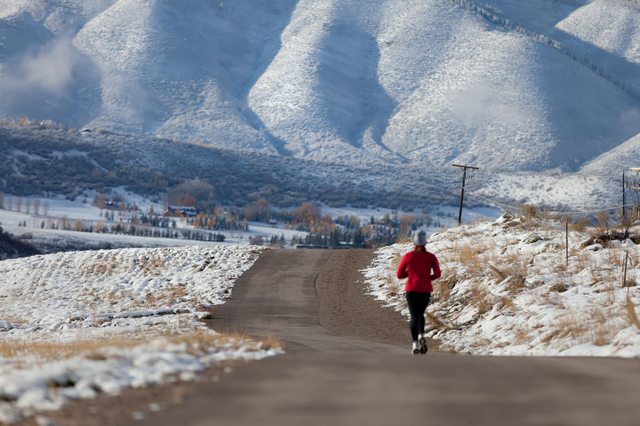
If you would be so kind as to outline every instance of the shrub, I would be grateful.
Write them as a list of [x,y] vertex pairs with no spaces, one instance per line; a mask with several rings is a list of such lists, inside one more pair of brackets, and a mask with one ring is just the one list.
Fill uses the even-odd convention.
[[532,204],[523,204],[520,209],[521,216],[522,216],[527,219],[531,219],[536,218],[538,212],[536,206]]

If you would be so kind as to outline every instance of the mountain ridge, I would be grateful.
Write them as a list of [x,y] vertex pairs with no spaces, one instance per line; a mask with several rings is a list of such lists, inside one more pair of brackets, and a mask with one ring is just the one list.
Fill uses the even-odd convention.
[[[175,4],[161,0],[55,0],[0,1],[0,95],[0,117],[53,119],[71,127],[113,130],[227,149],[342,164],[373,161],[393,167],[409,164],[438,174],[452,162],[468,162],[493,172],[515,176],[519,173],[578,173],[586,176],[607,174],[596,166],[636,167],[636,156],[619,154],[640,135],[640,52],[640,34],[633,23],[640,22],[640,6],[636,1],[534,0],[525,4],[514,0],[376,1],[365,5],[353,0],[292,0]],[[55,71],[53,80],[36,71],[46,65]]]

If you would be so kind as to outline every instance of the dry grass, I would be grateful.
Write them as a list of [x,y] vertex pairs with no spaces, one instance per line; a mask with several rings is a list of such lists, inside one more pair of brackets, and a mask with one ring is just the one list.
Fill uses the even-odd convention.
[[114,272],[117,271],[120,265],[112,259],[106,259],[104,260],[100,259],[95,261],[88,264],[82,268],[82,275],[110,275]]
[[537,217],[538,211],[535,205],[531,204],[523,204],[520,208],[520,215],[526,219],[532,219]]
[[465,265],[473,265],[479,262],[478,253],[474,247],[470,245],[465,245],[458,249],[458,258],[459,262]]
[[[170,344],[187,344],[189,348],[190,352],[200,353],[205,351],[210,348],[231,345],[236,350],[248,342],[255,341],[245,335],[237,333],[223,334],[214,334],[202,331],[198,331],[193,333],[170,337],[167,339]],[[267,336],[266,338],[257,342],[262,349],[284,349],[284,344],[271,336]]]
[[34,356],[41,359],[52,360],[68,358],[74,356],[89,355],[92,359],[94,354],[106,348],[117,348],[121,349],[134,347],[147,342],[143,339],[111,338],[112,339],[92,340],[82,340],[71,343],[8,341],[4,341],[0,342],[0,355],[6,358],[11,358],[18,359],[25,356]]
[[[121,289],[117,291],[111,291],[108,293],[100,296],[104,302],[106,301],[113,305],[120,303],[124,300],[136,300],[136,296],[137,296],[134,292],[130,290]],[[97,296],[92,293],[87,293],[90,295]]]
[[600,325],[602,325],[606,324],[608,320],[611,316],[610,313],[605,312],[605,310],[599,307],[595,307],[590,310],[590,318],[596,323]]
[[391,267],[388,272],[386,276],[385,284],[381,284],[380,287],[386,287],[388,290],[388,296],[392,297],[396,297],[398,293],[398,286],[404,285],[396,279],[396,272],[404,255],[400,253],[396,253],[391,261]]
[[484,348],[491,347],[493,343],[491,340],[486,337],[480,335],[476,336],[472,344],[470,345],[479,348]]
[[591,252],[587,250],[579,250],[575,255],[577,264],[580,266],[584,269],[588,267],[593,267],[593,259],[592,252]]
[[512,298],[501,298],[499,301],[498,306],[500,310],[506,310],[513,313],[517,310],[517,308]]
[[505,271],[501,270],[490,263],[488,265],[491,273],[496,280],[500,282],[503,281],[509,276]]
[[609,249],[606,252],[606,259],[607,261],[610,265],[619,267],[623,266],[624,261],[625,257],[624,253],[619,250]]
[[273,336],[268,336],[265,338],[260,340],[261,346],[261,348],[265,350],[274,349],[279,349],[283,350],[285,349],[285,345],[284,343]]
[[458,282],[457,270],[453,268],[447,270],[441,278],[437,280],[434,291],[435,301],[443,302],[448,300],[451,292],[455,286]]
[[[580,248],[575,246],[576,245],[571,245],[571,241],[568,243],[570,244],[569,249],[569,253],[570,261],[572,257],[578,256],[580,252]],[[566,246],[567,245],[563,244],[562,245],[558,245],[558,248],[562,250],[561,253],[564,254],[566,253]]]
[[605,279],[605,284],[602,289],[598,292],[603,293],[607,296],[604,302],[605,306],[612,307],[617,306],[618,302],[616,295],[615,277],[611,276],[609,279]]
[[530,331],[524,327],[518,327],[513,330],[513,335],[514,339],[513,343],[517,345],[529,343],[530,339]]
[[626,308],[630,323],[634,325],[635,325],[636,328],[640,330],[640,320],[637,313],[636,313],[634,304],[629,294],[627,294],[626,299]]
[[568,337],[574,339],[578,337],[582,336],[589,331],[588,327],[581,321],[578,320],[575,314],[569,313],[559,318],[557,323],[555,324],[554,331],[550,337],[564,338]]
[[396,253],[393,258],[391,262],[391,263],[392,268],[394,271],[397,270],[401,262],[403,256],[404,255],[400,253]]
[[153,275],[158,275],[163,273],[166,268],[166,264],[164,256],[160,254],[153,254],[151,255],[135,259],[134,264],[140,268],[146,276]]
[[584,218],[584,219],[577,220],[576,222],[572,223],[569,224],[569,231],[582,232],[580,233],[585,232],[589,224],[589,223],[588,219]]
[[602,327],[598,327],[595,332],[594,334],[594,338],[593,343],[597,346],[604,346],[608,344],[610,340],[610,334],[611,334],[606,328]]
[[561,262],[560,260],[554,263],[553,268],[552,267],[553,272],[560,273],[564,273],[568,271],[568,265],[567,265],[563,254]]
[[480,255],[487,248],[477,245],[464,245],[457,250],[458,260],[461,264],[465,266],[470,274],[475,275],[479,274],[483,272],[483,267],[484,263]]
[[143,306],[148,307],[152,307],[163,306],[167,305],[172,302],[182,300],[186,295],[186,289],[182,286],[175,286],[177,287],[167,288],[160,292],[150,293],[145,294],[145,300]]
[[529,270],[529,266],[532,262],[533,259],[529,258],[524,258],[523,254],[517,251],[514,251],[499,258],[493,257],[488,260],[491,261],[495,264],[499,260],[499,264],[504,265],[502,269],[497,268],[493,271],[495,276],[499,276],[501,275],[507,277],[515,275],[523,279],[527,277]]
[[[497,267],[493,264],[488,262],[490,276],[491,276],[498,282],[502,282],[508,279],[508,289],[513,295],[520,293],[525,287],[526,278],[528,274],[529,262],[522,259],[518,253],[512,253],[499,263],[503,265],[502,269]],[[493,263],[496,263],[497,258],[492,258]]]
[[557,333],[555,330],[551,332],[550,332],[545,335],[540,340],[541,343],[548,344],[556,337]]
[[599,279],[596,273],[596,268],[593,261],[593,255],[591,251],[585,250],[581,250],[576,256],[576,260],[572,264],[574,273],[579,273],[584,270],[588,270],[590,277],[590,281],[589,285],[594,285],[598,283]]
[[556,292],[560,293],[564,292],[568,290],[568,287],[566,283],[562,282],[558,282],[554,284],[549,288],[550,293],[551,292]]
[[602,346],[607,345],[610,341],[612,336],[618,331],[608,326],[609,319],[612,317],[611,312],[608,312],[599,307],[595,307],[590,310],[590,318],[595,325],[595,329],[593,333],[593,343],[598,346]]
[[610,217],[608,213],[603,211],[604,212],[599,212],[597,215],[597,223],[596,232],[600,235],[607,233],[609,231],[611,223],[610,222]]
[[440,318],[436,315],[434,313],[428,312],[427,313],[427,318],[431,325],[435,328],[439,330],[451,330],[456,328],[454,325]]
[[488,312],[493,308],[494,304],[491,300],[489,292],[485,289],[478,285],[474,285],[469,293],[469,297],[467,303],[471,305],[476,307],[478,311],[478,316],[481,316]]
[[[7,358],[18,359],[28,356],[46,360],[56,360],[79,356],[95,360],[106,360],[105,349],[127,349],[142,345],[148,344],[159,339],[163,339],[169,344],[186,344],[188,352],[196,354],[203,353],[211,348],[230,345],[236,349],[253,340],[244,335],[238,334],[214,334],[203,331],[197,331],[189,334],[172,336],[158,334],[141,337],[129,338],[89,339],[70,343],[9,341],[0,341],[0,356]],[[284,349],[284,344],[271,336],[257,342],[261,349]]]

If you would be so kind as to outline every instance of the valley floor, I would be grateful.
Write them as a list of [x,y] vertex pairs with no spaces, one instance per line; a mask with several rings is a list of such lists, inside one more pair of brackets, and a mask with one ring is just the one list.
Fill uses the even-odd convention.
[[[504,215],[495,221],[482,221],[432,234],[428,248],[439,256],[444,275],[436,282],[432,305],[428,309],[431,353],[427,358],[411,357],[402,283],[394,278],[398,257],[412,246],[401,244],[377,250],[265,250],[250,246],[225,246],[137,249],[52,254],[0,262],[2,308],[0,315],[2,362],[0,382],[2,421],[18,420],[24,414],[63,409],[38,415],[62,425],[108,409],[115,424],[147,418],[151,425],[179,418],[196,420],[213,417],[225,424],[251,424],[259,412],[279,424],[295,423],[304,412],[316,414],[313,401],[342,409],[324,413],[325,419],[338,422],[341,410],[358,419],[358,411],[379,403],[378,380],[389,384],[388,373],[409,383],[417,379],[442,387],[446,380],[420,361],[447,371],[467,372],[450,377],[470,399],[479,392],[471,384],[492,377],[485,420],[495,422],[505,394],[535,378],[541,383],[514,404],[530,414],[551,401],[534,389],[567,388],[566,409],[547,412],[551,419],[569,419],[566,424],[600,424],[573,422],[585,412],[602,422],[601,404],[587,397],[596,371],[622,384],[615,389],[599,390],[616,396],[619,418],[635,414],[624,395],[638,394],[627,380],[638,363],[617,363],[612,360],[542,359],[500,361],[441,354],[433,350],[486,355],[640,357],[639,282],[638,226],[630,228],[628,238],[618,241],[613,230],[577,228],[569,232],[569,258],[566,264],[563,227],[542,218]],[[285,361],[263,361],[267,367],[242,365],[238,362],[282,353],[282,344],[286,350]],[[438,411],[440,404],[427,393],[408,403],[423,407],[426,400],[446,422],[453,418]],[[337,397],[300,389],[310,380]],[[364,394],[358,399],[350,399],[355,390],[338,378],[347,375]],[[263,389],[286,389],[269,397],[252,391],[257,381]],[[517,409],[503,418],[528,424]],[[620,281],[627,252],[627,280],[624,288]],[[420,420],[419,409],[407,417],[407,425]],[[245,402],[259,409],[255,412],[244,412]],[[300,375],[294,382],[281,368]],[[285,400],[292,400],[290,409],[279,410]],[[87,402],[65,402],[90,397]],[[386,408],[398,409],[391,400]]]

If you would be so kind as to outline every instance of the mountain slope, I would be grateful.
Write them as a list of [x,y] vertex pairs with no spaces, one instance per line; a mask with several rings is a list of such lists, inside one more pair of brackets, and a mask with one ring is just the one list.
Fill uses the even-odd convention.
[[123,122],[128,130],[140,129],[160,136],[191,140],[204,139],[218,146],[276,151],[260,132],[258,124],[243,103],[243,93],[263,59],[264,49],[268,50],[281,25],[280,13],[285,15],[292,2],[243,2],[230,8],[202,2],[187,8],[167,2],[143,2],[130,0],[118,2],[99,16],[89,22],[76,36],[75,43],[82,51],[96,60],[105,72],[101,90],[105,111],[90,125],[111,127],[113,122]]
[[488,170],[507,174],[550,171],[590,173],[589,163],[640,135],[640,69],[638,46],[640,7],[636,1],[534,0],[525,3],[514,0],[378,0],[365,3],[357,0],[248,0],[240,2],[190,2],[187,6],[164,0],[55,0],[0,1],[0,117],[52,119],[73,127],[103,128],[219,147],[351,165],[381,161],[392,166],[411,163],[431,174],[439,174],[453,162],[468,162]]

